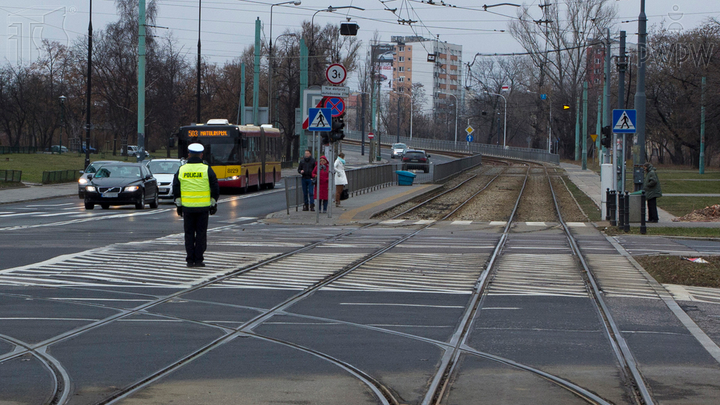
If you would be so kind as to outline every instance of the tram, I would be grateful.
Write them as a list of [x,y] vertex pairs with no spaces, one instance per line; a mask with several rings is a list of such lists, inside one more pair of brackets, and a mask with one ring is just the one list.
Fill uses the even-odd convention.
[[178,133],[178,158],[187,158],[187,146],[192,143],[200,143],[206,148],[202,158],[210,165],[217,176],[221,188],[247,191],[251,188],[274,188],[276,182],[281,180],[281,162],[282,140],[279,129],[268,126],[240,125],[232,125],[225,119],[213,119],[204,124],[199,124],[181,127]]

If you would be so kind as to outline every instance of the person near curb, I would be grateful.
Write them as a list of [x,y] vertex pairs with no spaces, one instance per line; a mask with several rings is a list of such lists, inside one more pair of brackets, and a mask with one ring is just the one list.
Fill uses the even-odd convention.
[[327,212],[329,192],[328,188],[329,178],[329,162],[325,156],[321,156],[319,161],[312,173],[312,177],[317,179],[317,184],[315,197],[318,201],[318,210],[321,212]]
[[173,180],[173,195],[177,209],[177,213],[184,218],[185,243],[187,267],[205,267],[204,260],[204,255],[207,245],[207,231],[209,219],[209,215],[214,215],[217,211],[217,201],[219,197],[219,184],[215,173],[202,159],[204,148],[202,144],[195,143],[188,145],[188,162],[180,167]]
[[345,187],[348,183],[347,178],[345,171],[345,167],[346,161],[344,160],[345,154],[340,152],[334,164],[335,176],[335,182],[336,186],[335,195],[336,207],[340,206],[340,201],[341,194]]
[[314,201],[313,182],[313,171],[315,168],[316,163],[314,158],[313,158],[310,150],[306,150],[304,153],[304,157],[300,162],[298,166],[298,172],[302,177],[302,187],[304,202],[303,211],[314,211],[315,207]]
[[643,189],[646,198],[648,211],[648,223],[657,223],[659,219],[657,208],[657,198],[662,196],[660,183],[654,166],[649,162],[644,163],[645,175]]

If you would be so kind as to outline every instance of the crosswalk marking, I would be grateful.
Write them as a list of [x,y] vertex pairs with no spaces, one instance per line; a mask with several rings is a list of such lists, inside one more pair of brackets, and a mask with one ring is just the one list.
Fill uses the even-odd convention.
[[546,223],[547,222],[525,222],[525,225],[528,226],[547,226]]
[[701,302],[707,303],[720,304],[720,288],[689,286],[670,284],[663,284],[663,287],[672,295],[675,300]]
[[404,220],[384,220],[386,221],[381,221],[380,223],[385,225],[389,225],[398,224],[406,221]]
[[566,254],[545,255],[537,254],[506,254],[500,259],[495,275],[488,286],[488,295],[550,296],[575,297],[588,297],[582,276],[572,255]]
[[608,296],[653,299],[659,299],[658,295],[647,280],[630,262],[627,258],[617,255],[591,254],[586,254],[585,257],[602,291]]
[[507,222],[505,221],[490,221],[489,225],[494,226],[503,226],[507,225]]
[[568,222],[565,224],[569,227],[585,227],[587,226],[586,223],[580,222]]
[[[394,253],[390,252],[378,257],[368,262],[341,279],[334,282],[322,289],[336,291],[410,292],[425,293],[471,294],[479,276],[488,257],[488,254],[468,253],[447,253],[442,255],[427,253]],[[447,265],[452,262],[452,266]]]

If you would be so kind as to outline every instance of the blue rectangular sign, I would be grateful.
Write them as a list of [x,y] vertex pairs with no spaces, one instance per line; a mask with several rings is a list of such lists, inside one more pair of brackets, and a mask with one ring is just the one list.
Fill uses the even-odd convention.
[[332,114],[330,108],[308,108],[308,131],[328,132],[332,130]]
[[633,109],[617,109],[613,111],[612,132],[621,134],[624,133],[636,133],[637,117],[637,111]]

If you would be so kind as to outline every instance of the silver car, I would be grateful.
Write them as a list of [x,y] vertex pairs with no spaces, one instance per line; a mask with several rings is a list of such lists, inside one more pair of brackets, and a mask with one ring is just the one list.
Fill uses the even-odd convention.
[[160,200],[173,200],[173,179],[178,170],[186,161],[179,159],[154,159],[150,161],[148,166],[153,176],[158,182],[158,190]]
[[408,146],[406,144],[402,143],[393,143],[391,147],[391,158],[402,157],[404,153],[408,150]]

